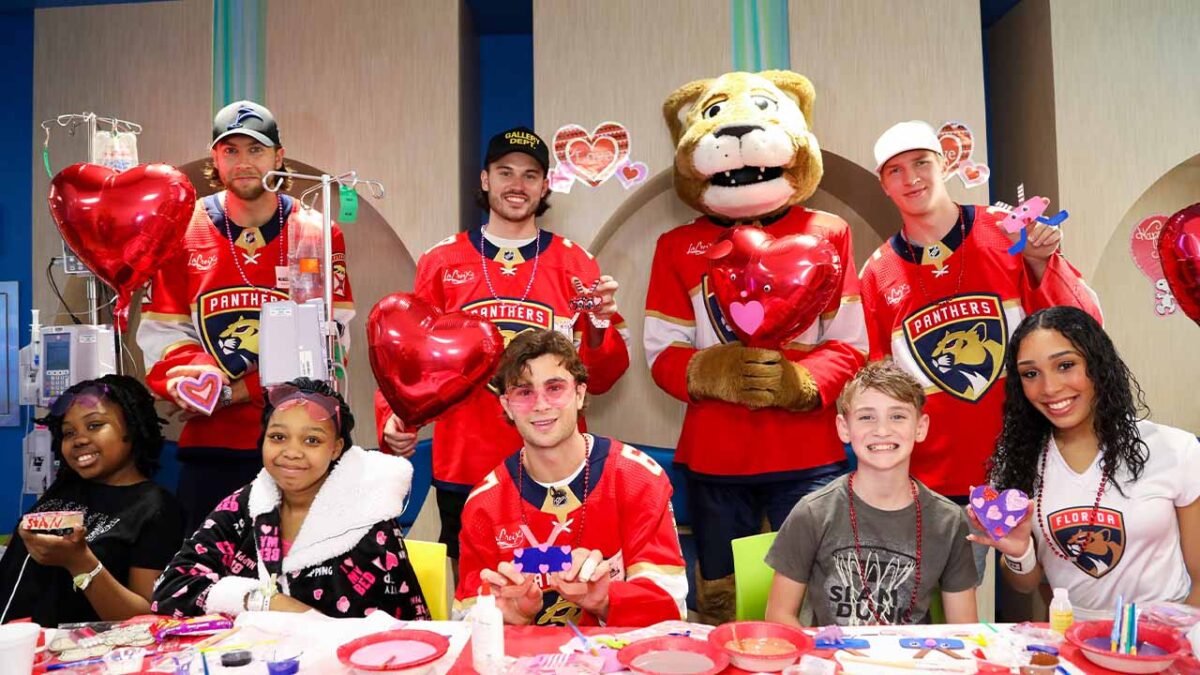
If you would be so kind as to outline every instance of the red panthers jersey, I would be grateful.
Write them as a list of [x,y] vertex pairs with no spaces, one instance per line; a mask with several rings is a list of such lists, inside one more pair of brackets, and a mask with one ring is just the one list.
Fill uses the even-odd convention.
[[[460,576],[455,602],[456,614],[465,611],[474,601],[481,585],[480,572],[485,569],[495,570],[501,562],[514,562],[518,550],[532,546],[523,530],[523,524],[539,543],[555,548],[566,545],[600,551],[612,567],[607,625],[644,626],[666,620],[677,620],[686,617],[687,579],[670,500],[672,489],[664,470],[651,457],[636,448],[608,438],[594,436],[594,445],[587,460],[588,467],[560,489],[544,487],[519,470],[520,452],[512,455],[483,479],[470,494],[462,517]],[[539,586],[545,589],[543,608],[534,620],[534,625],[597,624],[599,620],[549,589],[546,572],[533,571]]]
[[954,227],[942,241],[927,247],[909,246],[899,232],[879,247],[864,265],[861,281],[862,296],[868,322],[872,361],[889,355],[925,387],[931,424],[926,440],[916,445],[911,462],[911,474],[939,494],[962,497],[985,480],[985,465],[1001,429],[1004,394],[1004,356],[1012,333],[1027,314],[1054,305],[1074,305],[1101,319],[1097,297],[1060,252],[1051,258],[1040,284],[1035,284],[1021,256],[1007,253],[1010,242],[999,225],[1005,214],[983,206],[962,206],[962,227]]
[[[137,341],[144,353],[148,387],[159,396],[168,399],[166,371],[178,365],[205,364],[218,366],[232,381],[242,379],[250,392],[250,401],[215,410],[212,416],[195,415],[185,424],[179,442],[180,447],[217,447],[257,451],[256,442],[261,429],[262,392],[257,373],[260,308],[264,302],[288,299],[287,291],[277,287],[276,266],[287,266],[287,233],[278,215],[259,228],[242,228],[225,217],[223,193],[199,200],[178,253],[162,264],[143,295],[141,321],[137,330]],[[332,235],[334,318],[344,326],[354,316],[342,231],[334,224]],[[282,222],[288,222],[294,203],[292,197],[282,196]]]
[[[775,238],[798,233],[820,236],[833,245],[844,268],[843,285],[816,321],[782,351],[787,358],[804,366],[816,381],[822,406],[810,412],[793,412],[778,408],[751,409],[721,400],[694,401],[688,392],[687,365],[698,350],[738,340],[716,299],[708,277],[709,262],[704,253],[728,228],[704,216],[663,234],[658,240],[647,293],[644,335],[645,351],[654,381],[669,394],[688,404],[674,460],[698,474],[749,479],[782,479],[793,473],[845,460],[844,446],[836,435],[834,403],[845,383],[865,362],[867,342],[849,227],[840,217],[795,206],[782,217],[762,227]],[[749,438],[754,442],[752,451],[731,453],[729,449],[745,447]]]
[[[594,257],[570,240],[543,230],[534,242],[520,248],[499,248],[482,236],[479,228],[444,239],[419,258],[413,293],[441,311],[464,311],[489,319],[499,328],[507,343],[519,333],[532,329],[554,329],[572,338],[589,373],[588,390],[593,393],[605,393],[628,368],[628,332],[621,317],[615,317],[598,348],[590,348],[582,338],[588,317],[571,310],[569,302],[578,295],[571,280],[576,277],[588,288],[601,274]],[[505,416],[496,394],[483,385],[438,418],[433,435],[433,477],[435,486],[465,493],[499,462],[522,445],[522,440]],[[381,448],[386,448],[381,431],[392,412],[380,393],[376,392],[376,417]]]

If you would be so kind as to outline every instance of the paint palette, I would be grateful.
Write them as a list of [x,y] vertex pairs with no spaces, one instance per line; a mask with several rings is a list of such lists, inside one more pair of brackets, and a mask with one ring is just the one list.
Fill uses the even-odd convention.
[[430,631],[401,629],[381,632],[365,636],[341,645],[337,651],[337,657],[342,664],[361,673],[401,671],[435,661],[447,652],[449,645],[448,638]]

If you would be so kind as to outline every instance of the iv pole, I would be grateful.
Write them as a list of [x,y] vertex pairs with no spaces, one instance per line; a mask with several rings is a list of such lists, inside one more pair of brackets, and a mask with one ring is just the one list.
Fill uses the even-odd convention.
[[[330,373],[331,384],[337,389],[337,378],[332,375],[334,371],[333,362],[337,329],[333,316],[332,222],[330,188],[333,183],[355,190],[359,183],[369,185],[372,198],[380,199],[385,196],[384,186],[378,181],[359,178],[353,169],[333,177],[328,174],[314,175],[274,170],[266,173],[262,180],[264,188],[271,192],[278,192],[287,177],[303,180],[319,182],[301,193],[297,200],[301,207],[312,208],[312,203],[318,190],[322,198],[323,246],[323,299],[325,316],[327,373]],[[273,185],[268,181],[275,179]]]

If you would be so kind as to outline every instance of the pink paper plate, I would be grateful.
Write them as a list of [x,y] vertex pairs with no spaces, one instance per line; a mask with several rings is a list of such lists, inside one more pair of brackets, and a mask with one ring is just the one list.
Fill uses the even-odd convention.
[[386,631],[365,636],[341,645],[337,651],[337,657],[343,665],[360,671],[379,672],[400,671],[435,661],[448,651],[449,639],[437,633],[421,630],[400,629]]
[[725,652],[708,642],[684,636],[662,636],[634,642],[619,650],[618,659],[621,664],[640,675],[717,675],[729,665],[729,657]]
[[[1186,642],[1178,630],[1167,626],[1142,621],[1138,622],[1139,655],[1116,653],[1109,651],[1113,621],[1077,621],[1066,632],[1067,641],[1078,648],[1091,661],[1105,668],[1124,673],[1157,673],[1169,668],[1185,651]],[[1146,644],[1153,648],[1145,649]]]

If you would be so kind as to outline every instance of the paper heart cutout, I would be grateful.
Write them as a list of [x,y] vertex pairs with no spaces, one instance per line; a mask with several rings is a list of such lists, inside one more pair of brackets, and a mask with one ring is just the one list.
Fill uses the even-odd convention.
[[544,574],[549,572],[550,566],[547,564],[539,564],[538,567],[539,572],[543,573]]
[[563,163],[556,163],[550,171],[548,175],[549,189],[557,193],[568,194],[570,192],[575,180],[575,176]]
[[1164,278],[1158,250],[1158,243],[1162,230],[1165,226],[1168,216],[1164,215],[1152,215],[1142,220],[1135,225],[1131,233],[1130,244],[1131,255],[1135,265],[1152,284]]
[[1158,243],[1158,250],[1163,272],[1176,301],[1185,314],[1200,325],[1200,202],[1189,206],[1172,215],[1163,227]]
[[641,162],[627,162],[619,168],[616,174],[624,189],[628,189],[645,181],[648,175],[648,169],[647,165]]
[[216,372],[208,371],[202,373],[197,377],[183,377],[177,384],[177,396],[194,409],[206,415],[211,415],[219,402],[222,388],[222,380]]
[[394,413],[411,429],[425,424],[471,394],[491,376],[505,347],[504,339],[495,325],[486,319],[463,312],[442,313],[410,293],[395,293],[384,298],[370,311],[367,328],[370,363],[381,392]]
[[709,280],[721,308],[741,342],[748,346],[777,349],[803,333],[821,314],[841,289],[844,269],[836,250],[826,239],[806,234],[795,234],[776,238],[760,228],[739,225],[724,233],[705,254],[709,259]]
[[948,164],[944,175],[948,178],[958,170],[960,166],[969,161],[973,152],[974,141],[973,134],[967,125],[954,121],[948,121],[938,129],[937,136],[942,148],[942,153]]
[[1020,490],[1012,489],[997,491],[989,485],[972,487],[969,498],[969,507],[980,523],[993,539],[1001,539],[1014,529],[1025,515],[1029,504],[1029,497]]
[[967,188],[972,188],[985,184],[990,178],[990,169],[986,165],[964,162],[957,174]]
[[65,168],[52,179],[48,199],[51,214],[64,240],[80,260],[118,294],[113,314],[121,331],[126,327],[132,293],[146,283],[163,262],[175,254],[191,219],[197,194],[187,177],[172,166],[161,164],[140,165],[121,173],[100,165],[81,163]]
[[317,588],[312,593],[314,600],[319,601],[323,595],[323,589]]
[[611,122],[600,123],[590,135],[581,125],[569,124],[558,129],[553,138],[554,153],[560,164],[565,165],[578,178],[594,188],[609,178],[628,157],[629,149],[629,139],[627,130],[621,123]]

